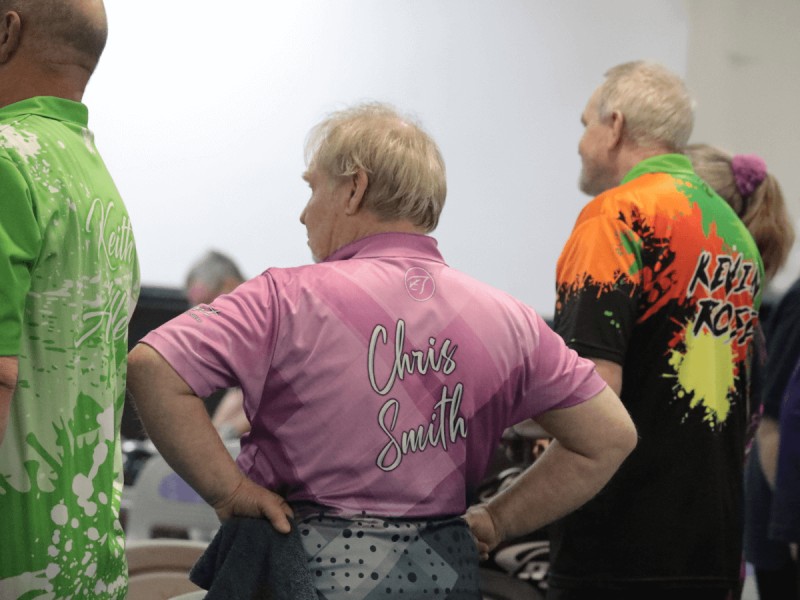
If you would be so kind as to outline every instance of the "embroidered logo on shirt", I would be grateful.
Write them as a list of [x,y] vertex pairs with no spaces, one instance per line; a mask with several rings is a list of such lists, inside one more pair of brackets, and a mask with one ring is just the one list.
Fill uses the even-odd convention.
[[188,313],[194,320],[198,322],[202,322],[202,319],[200,315],[211,316],[220,314],[220,311],[216,309],[210,305],[203,304],[199,304],[189,309]]
[[412,267],[405,273],[405,283],[406,289],[410,297],[417,301],[425,301],[433,297],[435,290],[435,282],[432,275],[426,270],[420,267]]

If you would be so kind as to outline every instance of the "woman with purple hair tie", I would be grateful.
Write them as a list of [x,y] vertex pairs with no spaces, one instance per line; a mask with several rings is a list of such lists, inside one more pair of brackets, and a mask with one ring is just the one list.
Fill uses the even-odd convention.
[[685,153],[691,160],[697,174],[709,184],[733,209],[747,227],[754,239],[762,256],[767,280],[771,279],[784,264],[794,241],[794,232],[779,183],[768,171],[765,161],[756,154],[730,155],[720,149],[704,144],[695,144],[687,146]]
[[[800,541],[800,520],[797,513],[800,502],[800,482],[784,476],[787,469],[800,467],[800,418],[800,379],[796,366],[800,357],[800,278],[771,312],[761,314],[762,355],[752,362],[751,403],[760,414],[756,418],[758,426],[745,466],[745,516],[744,549],[746,560],[754,566],[760,600],[780,600],[786,598],[800,598],[800,569],[798,564],[796,542]],[[685,149],[696,171],[735,211],[751,232],[762,256],[767,280],[771,279],[784,264],[794,241],[794,233],[779,183],[768,171],[765,161],[756,154],[730,155],[709,145],[693,145]],[[784,477],[778,476],[779,455]]]

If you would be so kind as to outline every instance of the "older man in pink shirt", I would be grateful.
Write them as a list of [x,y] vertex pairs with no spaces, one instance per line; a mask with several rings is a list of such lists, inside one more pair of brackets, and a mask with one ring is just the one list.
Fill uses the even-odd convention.
[[[595,373],[593,363],[576,356],[531,308],[512,297],[447,266],[429,232],[436,227],[446,194],[444,163],[434,142],[419,126],[384,105],[370,104],[335,113],[313,129],[307,149],[310,200],[301,215],[316,264],[286,269],[272,268],[208,305],[198,306],[148,335],[130,354],[130,387],[149,435],[173,467],[215,508],[221,520],[236,516],[266,516],[278,531],[288,532],[292,516],[298,521],[322,597],[366,598],[389,581],[408,598],[425,597],[434,585],[477,598],[477,584],[451,570],[426,576],[416,567],[394,576],[400,561],[389,559],[393,551],[414,558],[428,525],[443,522],[466,530],[468,522],[483,554],[504,539],[536,529],[584,503],[605,484],[635,444],[636,432],[618,398]],[[487,504],[465,511],[505,427],[533,417],[557,440],[518,482]],[[199,397],[232,385],[241,387],[251,429],[234,464],[210,423]],[[391,532],[401,525],[413,530],[413,536]],[[473,542],[469,560],[477,564],[478,555]]]

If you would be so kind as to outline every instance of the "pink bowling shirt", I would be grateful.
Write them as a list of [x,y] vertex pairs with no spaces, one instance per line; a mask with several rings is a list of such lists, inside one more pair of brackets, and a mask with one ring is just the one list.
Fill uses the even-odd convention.
[[341,515],[367,514],[397,517],[432,517],[459,514],[466,510],[467,494],[479,484],[504,428],[549,410],[573,406],[599,393],[605,385],[590,361],[577,357],[532,309],[512,297],[445,265],[432,237],[409,234],[381,234],[361,239],[338,250],[323,263],[287,269],[272,268],[209,305],[197,306],[147,335],[143,341],[158,351],[200,397],[237,384],[243,389],[245,411],[253,429],[243,440],[238,465],[252,480],[285,496],[290,502],[309,501],[329,507]]

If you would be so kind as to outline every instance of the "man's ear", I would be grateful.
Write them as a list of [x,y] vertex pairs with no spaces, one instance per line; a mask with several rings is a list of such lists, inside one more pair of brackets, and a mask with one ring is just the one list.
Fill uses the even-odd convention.
[[348,215],[354,215],[359,211],[367,189],[368,183],[368,174],[360,168],[357,173],[352,176],[352,180],[349,199],[347,199],[345,213]]
[[4,14],[0,20],[0,64],[4,64],[8,62],[15,53],[19,46],[20,41],[21,21],[19,14],[14,11],[9,11]]
[[618,111],[613,111],[609,117],[610,122],[610,126],[609,149],[617,148],[622,142],[623,131],[624,127],[624,115]]

